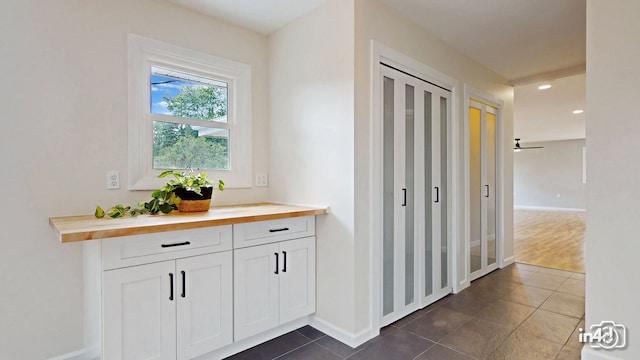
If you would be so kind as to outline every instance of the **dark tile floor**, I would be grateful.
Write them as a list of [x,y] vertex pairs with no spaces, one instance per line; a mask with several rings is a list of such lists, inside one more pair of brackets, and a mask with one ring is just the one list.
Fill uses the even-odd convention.
[[229,359],[269,360],[274,359],[373,359],[395,360],[412,359],[431,360],[512,359],[523,360],[580,359],[581,345],[578,341],[578,327],[584,327],[584,274],[576,273],[521,264],[515,264],[492,273],[473,282],[470,287],[455,295],[451,295],[388,326],[381,330],[381,335],[354,349],[312,328],[307,326],[235,355]]

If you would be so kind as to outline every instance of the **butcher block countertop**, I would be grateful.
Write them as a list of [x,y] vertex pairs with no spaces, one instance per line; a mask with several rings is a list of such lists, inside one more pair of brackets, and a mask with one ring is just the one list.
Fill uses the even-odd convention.
[[255,204],[224,206],[211,208],[208,212],[188,213],[182,213],[177,211],[164,215],[142,215],[135,217],[126,217],[113,219],[106,216],[100,220],[92,215],[57,217],[50,218],[49,222],[53,229],[57,232],[62,243],[142,234],[216,226],[305,216],[327,214],[329,210],[325,207],[313,207],[267,203]]

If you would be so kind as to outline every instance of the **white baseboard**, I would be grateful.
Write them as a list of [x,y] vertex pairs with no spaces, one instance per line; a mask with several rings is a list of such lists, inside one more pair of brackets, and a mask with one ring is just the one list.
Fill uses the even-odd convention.
[[618,352],[614,350],[609,350],[609,351],[601,349],[597,350],[589,346],[584,346],[581,352],[581,360],[618,360],[622,357],[615,356]]
[[514,205],[514,209],[519,210],[524,210],[545,211],[558,211],[579,212],[586,212],[586,209],[580,208],[570,208],[550,207],[530,206],[518,205]]
[[95,360],[100,359],[100,350],[96,348],[86,348],[80,350],[50,358],[49,360]]
[[379,335],[379,330],[375,330],[371,328],[366,329],[355,334],[351,333],[315,316],[311,316],[309,325],[339,341],[353,348],[355,348],[363,344],[367,341]]
[[512,264],[515,263],[515,256],[511,256],[503,260],[501,268]]
[[302,327],[309,324],[309,316],[304,317],[287,323],[245,339],[240,340],[222,348],[202,355],[196,358],[199,360],[216,360],[225,358],[280,336]]

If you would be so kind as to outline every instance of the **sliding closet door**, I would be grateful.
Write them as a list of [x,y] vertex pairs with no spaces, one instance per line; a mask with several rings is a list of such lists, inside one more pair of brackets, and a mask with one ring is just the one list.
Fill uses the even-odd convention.
[[383,73],[382,81],[383,97],[383,179],[383,292],[383,318],[391,322],[417,309],[419,305],[416,293],[419,278],[415,215],[416,209],[415,193],[416,187],[415,157],[416,153],[415,113],[418,106],[421,112],[423,104],[416,100],[416,83],[406,76],[389,71]]
[[383,131],[383,204],[382,325],[389,324],[425,305],[425,301],[436,299],[450,293],[449,269],[450,261],[446,210],[447,190],[447,147],[446,134],[450,102],[450,93],[406,74],[381,66]]
[[469,250],[471,280],[478,278],[497,268],[497,245],[499,241],[497,231],[497,146],[498,134],[497,109],[489,105],[470,100],[469,111],[469,218],[470,229]]

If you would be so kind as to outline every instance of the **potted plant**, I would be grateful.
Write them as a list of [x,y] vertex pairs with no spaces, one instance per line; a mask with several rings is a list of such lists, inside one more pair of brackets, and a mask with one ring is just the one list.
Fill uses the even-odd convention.
[[[195,172],[191,169],[184,171],[166,170],[157,177],[162,178],[169,176],[174,176],[161,189],[154,191],[151,196],[153,198],[147,202],[142,201],[137,205],[141,208],[133,208],[129,206],[117,205],[105,212],[100,206],[97,206],[94,215],[98,218],[102,218],[106,215],[113,218],[118,218],[126,215],[135,216],[141,214],[148,214],[155,215],[161,212],[167,214],[176,209],[182,212],[191,212],[208,211],[213,190],[213,182],[209,179],[206,173]],[[224,182],[218,179],[218,190],[224,191]]]
[[[152,194],[152,198],[156,194],[169,200],[173,196],[178,199],[176,204],[179,211],[184,212],[191,212],[206,211],[209,209],[213,190],[213,182],[209,179],[207,173],[197,173],[190,169],[187,171],[180,172],[172,170],[165,171],[157,177],[162,178],[172,175],[174,178],[168,181],[164,187]],[[218,184],[219,190],[224,191],[224,182],[219,179]]]

